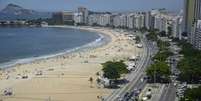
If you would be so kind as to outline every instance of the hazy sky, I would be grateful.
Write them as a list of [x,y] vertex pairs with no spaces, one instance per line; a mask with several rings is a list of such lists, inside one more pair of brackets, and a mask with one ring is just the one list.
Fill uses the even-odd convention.
[[0,0],[0,9],[4,8],[6,4],[12,3],[17,4],[25,8],[33,9],[37,10],[50,11],[69,10],[74,10],[79,6],[84,6],[92,10],[103,11],[117,11],[136,10],[149,10],[153,8],[166,8],[172,11],[179,11],[183,6],[183,0]]

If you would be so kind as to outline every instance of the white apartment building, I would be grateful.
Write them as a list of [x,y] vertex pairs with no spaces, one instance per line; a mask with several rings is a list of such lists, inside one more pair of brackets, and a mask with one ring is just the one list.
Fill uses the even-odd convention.
[[88,24],[90,25],[94,25],[95,24],[100,26],[104,26],[111,25],[111,15],[109,14],[91,14],[93,15],[89,15],[88,20]]
[[127,18],[127,27],[130,29],[134,29],[134,23],[135,15],[132,13],[128,15]]
[[136,29],[140,29],[141,21],[140,22],[140,17],[137,13],[135,16],[134,23],[134,28]]
[[136,29],[140,29],[144,27],[145,27],[145,18],[144,14],[137,13],[135,14],[134,23],[134,28]]
[[140,20],[141,24],[140,27],[143,28],[145,27],[145,14],[141,13],[143,14],[140,14],[140,19],[141,21]]
[[171,17],[168,15],[161,14],[157,14],[156,16],[155,14],[154,27],[154,28],[159,30],[161,33],[161,31],[165,31],[167,33],[168,32],[168,28],[170,25],[172,17]]
[[123,14],[119,16],[120,24],[121,27],[126,27],[127,25],[127,16]]
[[171,35],[175,38],[179,38],[181,41],[182,37],[182,34],[181,36],[182,32],[182,25],[183,17],[181,16],[177,16],[173,18],[172,21],[171,25],[172,29],[172,34],[174,35]]
[[120,15],[114,15],[113,20],[113,26],[116,27],[120,27],[121,25],[120,19]]
[[89,12],[87,8],[83,7],[78,7],[78,13],[82,13],[83,18],[83,22],[86,24],[88,20],[88,18]]
[[163,24],[164,21],[161,19],[163,19],[161,15],[159,14],[155,16],[154,25],[154,29],[158,29],[160,31],[165,31],[164,28],[164,24],[163,26],[164,22]]
[[151,29],[151,24],[152,20],[151,22],[152,19],[151,12],[146,12],[145,15],[145,26],[147,29]]
[[111,24],[111,15],[109,14],[100,14],[98,18],[98,24],[102,26],[107,26]]
[[76,24],[80,24],[84,23],[84,21],[83,14],[81,13],[74,13],[74,20]]
[[88,24],[91,25],[98,24],[98,19],[99,15],[97,14],[91,14],[93,15],[89,15],[88,18]]

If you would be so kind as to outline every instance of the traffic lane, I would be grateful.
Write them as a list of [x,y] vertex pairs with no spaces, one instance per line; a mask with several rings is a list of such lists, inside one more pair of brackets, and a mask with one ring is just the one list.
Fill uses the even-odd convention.
[[172,83],[171,84],[170,83],[166,89],[164,89],[164,90],[161,95],[163,96],[161,96],[159,101],[175,101],[176,97],[176,89]]
[[[176,98],[176,89],[172,83],[169,89],[168,89],[168,92],[166,96],[166,100],[165,101],[175,101]],[[163,101],[164,101],[164,100]]]
[[[143,43],[146,48],[145,49],[146,51],[144,55],[147,57],[148,55],[148,58],[142,57],[144,58],[143,61],[142,60],[140,64],[141,64],[139,67],[141,70],[136,73],[139,73],[140,75],[133,74],[138,77],[134,78],[133,79],[131,82],[132,83],[128,85],[128,89],[129,88],[127,91],[123,90],[124,91],[120,90],[118,94],[118,92],[114,93],[113,94],[113,95],[109,97],[112,97],[108,99],[115,99],[116,98],[115,95],[118,95],[122,97],[124,94],[125,96],[125,93],[133,88],[133,86],[131,86],[136,84],[136,82],[139,82],[140,78],[139,80],[139,75],[140,77],[143,71],[144,73],[144,70],[147,66],[149,63],[148,63],[150,60],[149,61],[150,57],[150,52],[151,54],[150,50],[151,52],[150,47],[148,44],[147,40],[146,39],[142,39],[144,40]],[[137,81],[136,80],[137,78]]]
[[138,75],[135,74],[137,77],[134,78],[131,83],[128,87],[128,90],[124,92],[123,92],[120,94],[122,99],[123,98],[124,98],[125,95],[129,92],[129,93],[133,91],[131,90],[134,90],[136,86],[139,90],[139,88],[142,89],[143,89],[143,88],[146,84],[146,80],[141,81],[143,80],[141,79],[143,79],[145,75],[143,73],[146,66],[147,68],[147,65],[149,61],[148,60],[150,58],[144,59],[147,61],[144,61],[142,62],[142,66],[139,67],[141,67],[140,71],[137,72]]
[[[145,69],[143,68],[147,61],[146,55],[144,53],[145,57],[144,55],[138,66],[138,69],[137,70],[132,72],[130,75],[132,78],[132,79],[129,84],[128,84],[122,88],[118,90],[113,92],[111,96],[108,98],[106,99],[109,101],[114,101],[120,97],[122,98],[126,93],[127,92],[132,88],[132,84],[133,86],[136,82],[136,80],[140,80],[139,77],[142,73],[142,71],[145,71],[140,69]],[[124,89],[128,87],[129,89],[128,90]]]

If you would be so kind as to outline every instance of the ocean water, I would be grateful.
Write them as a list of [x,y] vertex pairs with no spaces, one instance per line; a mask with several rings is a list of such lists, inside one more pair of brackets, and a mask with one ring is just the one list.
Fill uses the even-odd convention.
[[30,61],[37,58],[54,56],[56,54],[58,55],[65,52],[70,52],[70,51],[78,49],[82,47],[86,47],[86,45],[90,45],[94,44],[94,45],[98,43],[98,41],[101,41],[101,35],[98,33],[75,29],[65,28],[29,28],[31,27],[11,28],[6,27],[4,28],[0,28],[0,68],[3,68],[7,66],[25,62]]

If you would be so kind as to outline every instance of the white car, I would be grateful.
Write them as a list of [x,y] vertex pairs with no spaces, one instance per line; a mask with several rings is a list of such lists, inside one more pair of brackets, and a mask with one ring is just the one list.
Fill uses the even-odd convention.
[[144,46],[141,44],[137,44],[138,49],[139,48],[142,48]]

